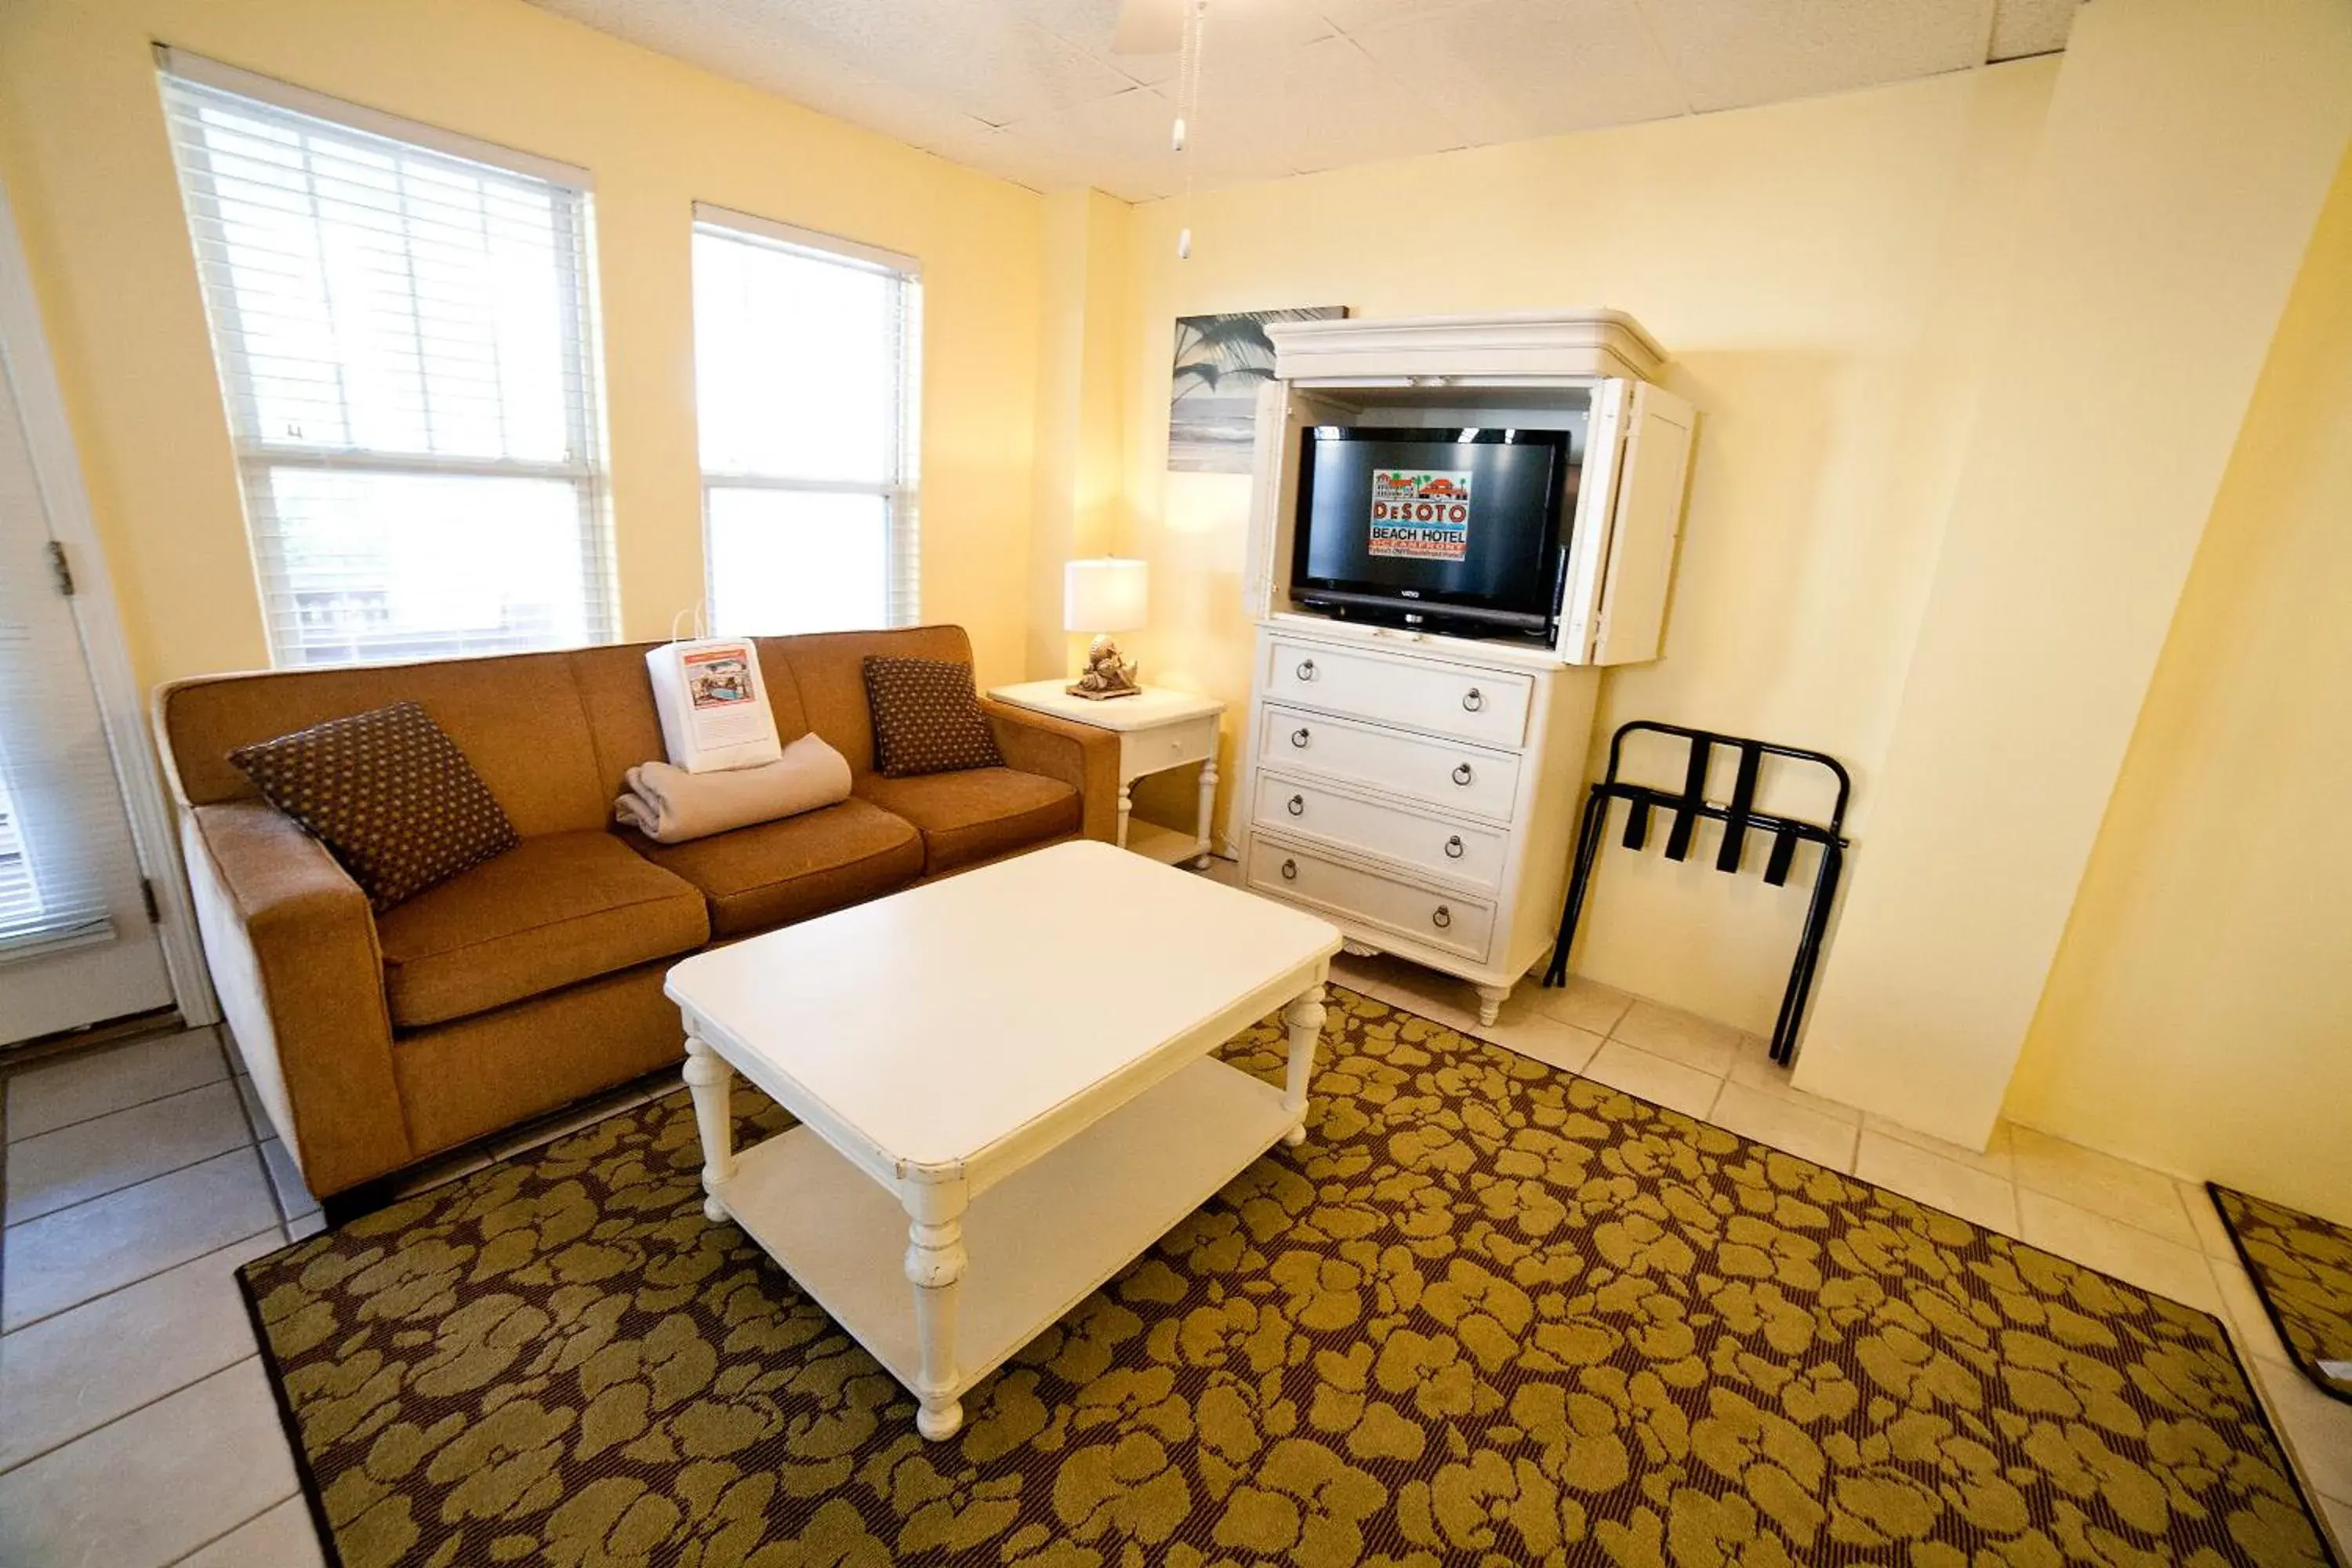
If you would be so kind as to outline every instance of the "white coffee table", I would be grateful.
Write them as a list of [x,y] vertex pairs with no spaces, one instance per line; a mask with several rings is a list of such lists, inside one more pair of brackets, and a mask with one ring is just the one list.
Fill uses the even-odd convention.
[[[1300,1142],[1328,962],[1340,933],[1315,917],[1088,840],[1053,847],[689,958],[669,971],[666,990],[684,1012],[689,1084],[703,1146],[706,1210],[714,1221],[731,1216],[919,1400],[921,1435],[941,1440],[961,1425],[961,1396],[1278,1142]],[[1276,1088],[1213,1058],[1213,1048],[1279,1007],[1288,1029],[1286,1088]],[[730,1067],[782,1103],[803,1125],[739,1152],[731,1147]]]

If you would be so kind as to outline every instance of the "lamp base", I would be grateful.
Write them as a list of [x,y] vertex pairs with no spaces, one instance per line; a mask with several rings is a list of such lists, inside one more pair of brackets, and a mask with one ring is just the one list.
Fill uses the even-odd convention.
[[1139,695],[1142,690],[1134,679],[1137,669],[1135,663],[1122,660],[1117,647],[1108,637],[1098,637],[1091,643],[1086,668],[1076,681],[1065,689],[1067,694],[1096,700]]

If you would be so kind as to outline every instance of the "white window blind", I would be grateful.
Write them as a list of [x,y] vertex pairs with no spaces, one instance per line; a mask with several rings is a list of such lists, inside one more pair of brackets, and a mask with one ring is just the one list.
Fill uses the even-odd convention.
[[278,665],[439,657],[609,641],[615,618],[609,527],[604,510],[588,269],[590,205],[585,175],[530,156],[473,143],[169,51],[163,76],[170,127],[229,416],[273,656]]
[[730,635],[767,635],[914,624],[919,618],[919,451],[920,269],[913,258],[698,204],[692,247],[698,412],[705,501],[708,585],[713,628]]
[[139,872],[121,818],[114,774],[71,610],[51,574],[46,511],[9,374],[0,366],[0,964],[112,936],[109,889],[136,882]]

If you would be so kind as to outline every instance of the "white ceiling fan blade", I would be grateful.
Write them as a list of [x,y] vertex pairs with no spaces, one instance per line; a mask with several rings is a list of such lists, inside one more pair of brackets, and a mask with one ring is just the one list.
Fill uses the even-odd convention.
[[1118,54],[1166,54],[1178,52],[1182,45],[1187,0],[1122,0],[1109,48]]

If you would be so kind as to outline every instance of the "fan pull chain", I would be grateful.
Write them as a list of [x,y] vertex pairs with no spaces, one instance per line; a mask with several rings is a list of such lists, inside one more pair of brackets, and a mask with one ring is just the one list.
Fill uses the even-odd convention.
[[1183,159],[1184,179],[1180,207],[1181,225],[1176,247],[1178,259],[1189,259],[1192,247],[1191,209],[1194,181],[1194,159],[1190,148],[1190,126],[1198,114],[1202,58],[1204,43],[1207,0],[1188,0],[1180,58],[1177,113],[1171,131],[1171,152]]

